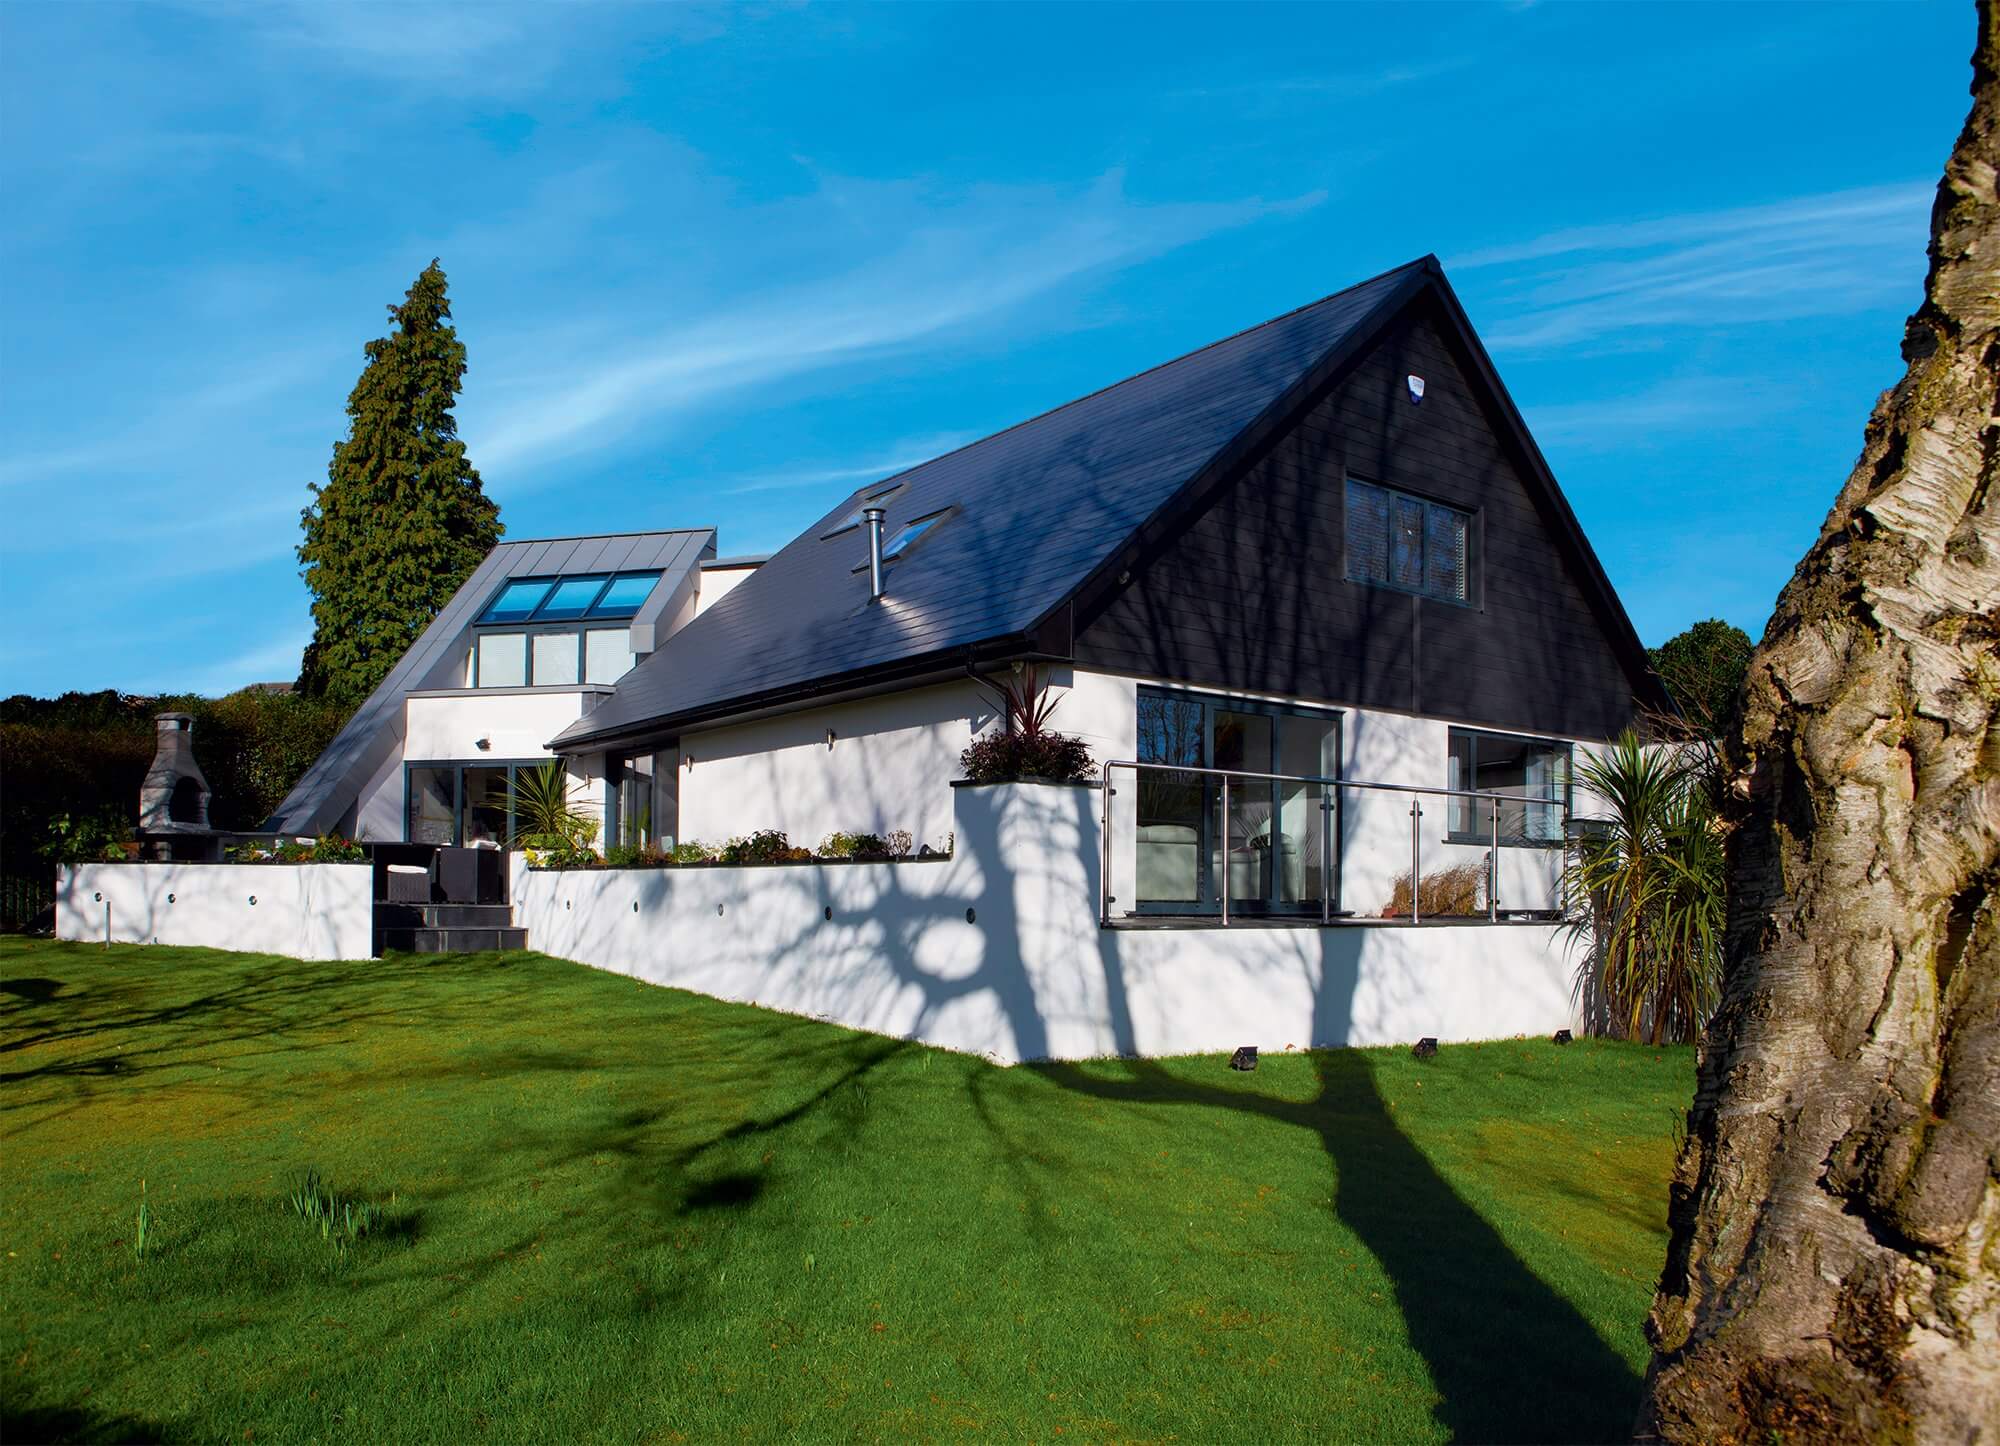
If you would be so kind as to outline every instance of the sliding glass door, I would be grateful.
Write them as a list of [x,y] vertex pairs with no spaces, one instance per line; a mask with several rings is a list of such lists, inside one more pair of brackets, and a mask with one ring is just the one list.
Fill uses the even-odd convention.
[[1336,886],[1337,874],[1328,856],[1331,826],[1322,809],[1331,791],[1313,779],[1337,777],[1340,745],[1338,713],[1142,687],[1138,700],[1138,759],[1142,763],[1225,770],[1233,774],[1226,791],[1219,776],[1151,767],[1139,770],[1136,850],[1138,911],[1159,913],[1219,912],[1225,889],[1231,913],[1318,914],[1324,890]]

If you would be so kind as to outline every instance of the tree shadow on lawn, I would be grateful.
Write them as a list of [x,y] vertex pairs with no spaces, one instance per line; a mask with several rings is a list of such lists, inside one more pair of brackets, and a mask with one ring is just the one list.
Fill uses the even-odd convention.
[[[1423,1357],[1439,1395],[1434,1416],[1456,1441],[1610,1441],[1627,1437],[1641,1381],[1573,1306],[1525,1265],[1481,1214],[1465,1202],[1394,1121],[1364,1051],[1313,1051],[1320,1089],[1304,1102],[1193,1082],[1145,1060],[1127,1060],[1092,1068],[1055,1062],[1024,1066],[1068,1090],[1115,1102],[1190,1105],[1235,1111],[1300,1127],[1317,1135],[1336,1173],[1333,1211],[1377,1259],[1392,1283],[1411,1346]],[[1123,1079],[1100,1071],[1122,1067]]]

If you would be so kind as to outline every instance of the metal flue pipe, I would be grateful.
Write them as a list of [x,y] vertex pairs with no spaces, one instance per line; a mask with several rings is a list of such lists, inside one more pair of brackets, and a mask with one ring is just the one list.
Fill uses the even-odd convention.
[[882,537],[885,508],[878,506],[866,506],[862,513],[868,537],[870,577],[870,601],[878,600],[883,594],[883,548]]

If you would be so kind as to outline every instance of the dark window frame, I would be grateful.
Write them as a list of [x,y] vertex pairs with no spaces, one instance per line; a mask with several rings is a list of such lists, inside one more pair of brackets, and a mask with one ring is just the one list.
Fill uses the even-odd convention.
[[[486,687],[563,687],[610,686],[605,683],[588,683],[584,677],[588,661],[587,632],[627,632],[629,645],[629,622],[592,620],[588,616],[540,624],[497,624],[481,625],[473,629],[471,645],[471,675],[468,686],[474,689]],[[480,681],[480,639],[486,636],[520,634],[527,637],[523,684],[486,685]],[[577,636],[577,678],[549,683],[536,683],[534,676],[534,654],[533,639],[536,635],[566,634]]]
[[[1494,792],[1476,789],[1479,740],[1484,739],[1513,746],[1528,745],[1560,754],[1563,758],[1561,798],[1548,800],[1545,806],[1560,805],[1563,825],[1554,838],[1532,838],[1524,834],[1501,833],[1498,842],[1502,848],[1552,849],[1564,847],[1568,820],[1573,816],[1575,743],[1562,739],[1453,725],[1447,731],[1446,782],[1449,787],[1449,764],[1455,744],[1462,738],[1471,742],[1470,766],[1465,784],[1477,792]],[[1455,827],[1459,807],[1469,801],[1458,798],[1448,798],[1446,843],[1493,846],[1490,806],[1472,803],[1475,814],[1470,832]]]
[[[679,843],[679,811],[680,795],[678,775],[682,765],[679,741],[675,740],[648,749],[606,755],[605,770],[606,788],[604,837],[606,849],[625,843],[622,826],[627,769],[630,760],[649,755],[654,757],[671,756],[675,781],[672,789],[674,816],[661,846],[670,849]],[[661,820],[652,819],[653,831],[657,841],[662,837]]]
[[[422,759],[404,760],[403,768],[402,842],[411,843],[411,775],[416,770],[454,770],[454,790],[453,841],[452,847],[463,847],[466,808],[465,774],[468,769],[486,770],[503,768],[507,770],[510,827],[515,814],[514,801],[517,796],[517,773],[544,767],[551,759],[493,758],[474,759]],[[511,838],[505,842],[510,848],[513,842]]]
[[[1342,489],[1342,576],[1350,583],[1476,611],[1483,609],[1483,559],[1484,511],[1395,485],[1350,473],[1344,477]],[[1441,508],[1465,518],[1465,594],[1463,598],[1432,590],[1404,586],[1388,579],[1357,575],[1355,553],[1352,546],[1353,522],[1350,489],[1356,484],[1387,493],[1392,503],[1396,497],[1425,506]],[[1427,558],[1428,547],[1419,548]]]
[[[1201,768],[1214,768],[1216,712],[1265,715],[1276,721],[1286,717],[1303,717],[1330,722],[1334,734],[1334,780],[1344,779],[1348,710],[1330,705],[1241,697],[1180,684],[1139,682],[1135,694],[1135,715],[1141,700],[1148,697],[1195,704],[1201,708]],[[1204,801],[1197,845],[1198,899],[1194,901],[1134,901],[1129,913],[1140,915],[1184,916],[1219,914],[1219,892],[1211,876],[1212,812]],[[1333,857],[1322,862],[1323,875],[1332,895],[1328,907],[1334,915],[1341,912],[1343,832],[1339,819],[1340,804],[1336,803],[1332,843]],[[1232,900],[1232,909],[1248,914],[1268,913],[1276,917],[1319,914],[1319,904],[1271,907],[1266,900]]]

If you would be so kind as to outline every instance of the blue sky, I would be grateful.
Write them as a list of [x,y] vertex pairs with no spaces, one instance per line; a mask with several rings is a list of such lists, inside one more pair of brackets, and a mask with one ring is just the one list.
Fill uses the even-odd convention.
[[1897,374],[1901,320],[1920,298],[1930,194],[1966,109],[1972,5],[1088,8],[15,4],[0,12],[0,691],[224,689],[293,675],[310,623],[292,552],[308,483],[321,479],[366,342],[428,259],[442,257],[470,362],[460,428],[512,535],[715,524],[725,553],[772,549],[857,485],[1429,251],[1440,255],[1647,643],[1715,614],[1757,633],[1857,453],[1868,407]]

